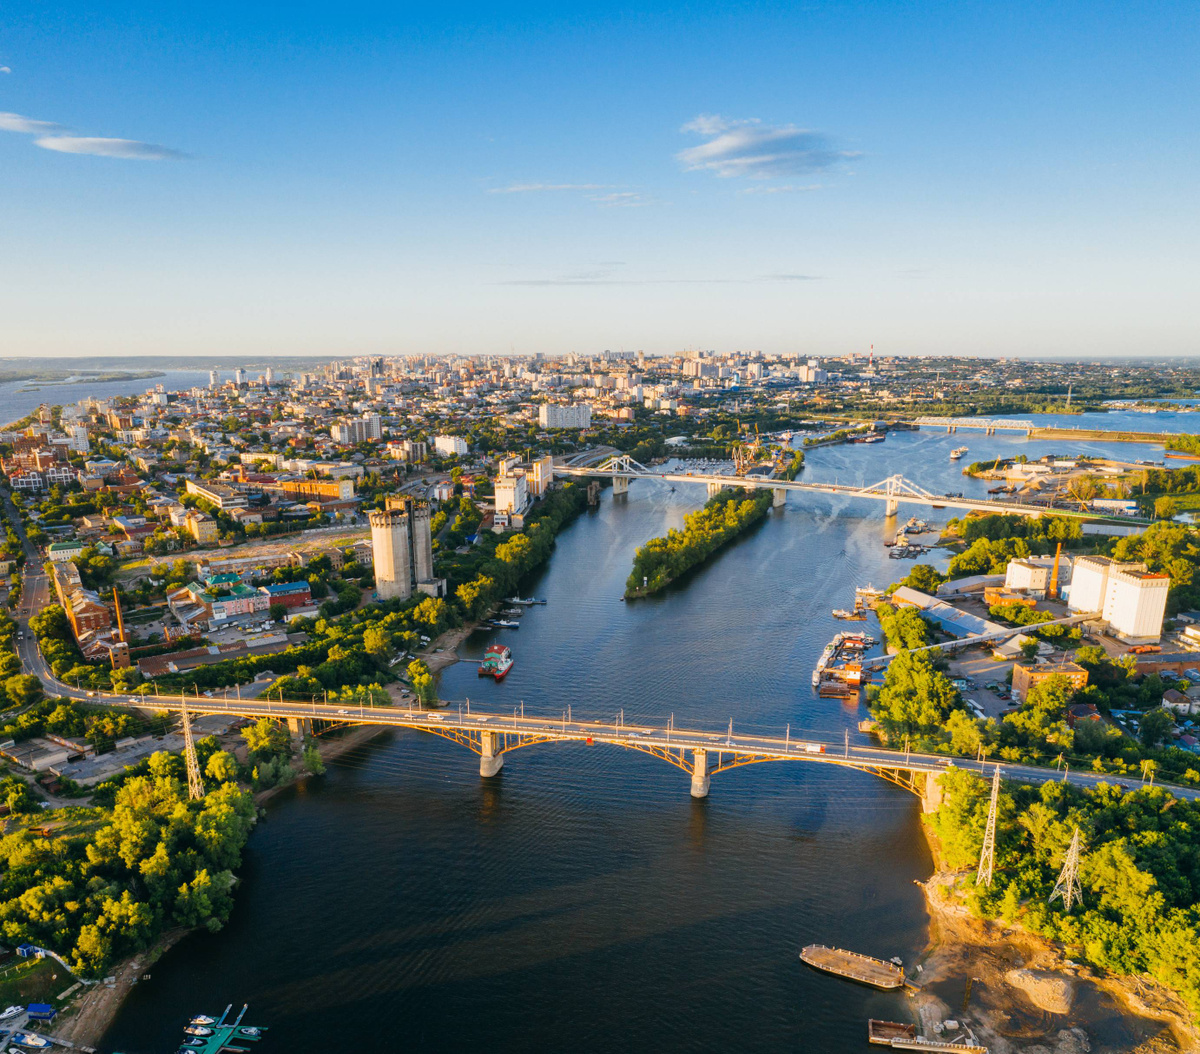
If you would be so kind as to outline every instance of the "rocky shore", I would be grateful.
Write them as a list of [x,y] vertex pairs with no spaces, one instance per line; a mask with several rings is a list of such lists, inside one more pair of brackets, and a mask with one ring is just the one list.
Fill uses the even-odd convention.
[[1200,1034],[1187,1008],[1171,991],[1145,977],[1116,977],[1072,961],[1063,949],[1018,927],[975,918],[962,903],[964,874],[938,870],[923,886],[930,917],[930,943],[911,979],[920,987],[914,998],[915,1011],[925,1035],[939,1039],[935,1026],[953,1019],[992,1054],[1179,1054],[1200,1051]]

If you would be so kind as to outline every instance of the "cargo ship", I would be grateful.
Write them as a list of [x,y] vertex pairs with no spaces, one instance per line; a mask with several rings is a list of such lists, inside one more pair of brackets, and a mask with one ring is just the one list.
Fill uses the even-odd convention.
[[485,650],[484,657],[478,669],[478,676],[491,676],[498,682],[505,677],[514,663],[512,652],[507,646],[498,644],[488,646]]
[[951,460],[959,460],[969,449],[965,447],[959,447],[952,450],[949,456]]

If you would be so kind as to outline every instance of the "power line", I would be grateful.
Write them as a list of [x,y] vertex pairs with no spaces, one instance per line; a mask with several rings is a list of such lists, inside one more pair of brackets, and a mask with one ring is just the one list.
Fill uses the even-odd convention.
[[1000,784],[1000,768],[996,766],[993,778],[987,824],[977,872],[976,885],[983,884],[990,887],[992,883],[994,865],[996,824],[999,788]]
[[189,800],[201,800],[204,796],[204,789],[199,769],[198,761],[189,717],[186,706],[181,697],[181,717],[183,729],[185,762],[187,774]]
[[1073,903],[1082,901],[1081,890],[1078,875],[1078,869],[1081,852],[1079,827],[1076,826],[1061,873],[1049,898],[1049,903],[1061,896],[1066,912],[1070,913]]

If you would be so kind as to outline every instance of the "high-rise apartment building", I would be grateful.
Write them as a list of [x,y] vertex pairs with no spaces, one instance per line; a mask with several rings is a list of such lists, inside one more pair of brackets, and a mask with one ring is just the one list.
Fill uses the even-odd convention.
[[553,429],[581,429],[590,427],[591,421],[591,406],[586,403],[582,403],[565,406],[546,403],[539,406],[539,427]]

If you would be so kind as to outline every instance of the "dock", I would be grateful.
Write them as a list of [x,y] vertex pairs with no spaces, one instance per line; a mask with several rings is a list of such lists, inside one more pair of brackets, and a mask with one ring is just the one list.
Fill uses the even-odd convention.
[[249,1052],[251,1048],[239,1044],[256,1042],[262,1038],[266,1028],[243,1025],[243,1019],[249,1006],[244,1006],[232,1024],[227,1020],[233,1008],[231,1004],[217,1021],[201,1015],[193,1018],[188,1028],[200,1031],[185,1032],[185,1044],[197,1054],[224,1054],[228,1052]]
[[904,1050],[944,1052],[942,1054],[987,1054],[987,1047],[969,1042],[934,1040],[927,1039],[917,1034],[915,1025],[870,1019],[868,1030],[869,1043]]
[[894,989],[902,987],[905,982],[903,968],[891,962],[842,949],[829,948],[823,945],[809,945],[802,949],[800,959],[816,969],[881,989]]

